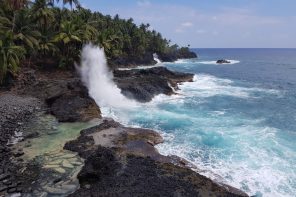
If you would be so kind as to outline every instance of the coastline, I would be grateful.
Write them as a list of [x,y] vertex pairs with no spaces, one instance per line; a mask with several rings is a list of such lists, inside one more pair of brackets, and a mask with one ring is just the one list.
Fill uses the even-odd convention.
[[[100,181],[105,181],[106,177],[102,178],[100,173],[91,166],[102,162],[101,157],[113,162],[107,164],[112,166],[118,171],[124,171],[123,164],[131,164],[129,169],[131,174],[137,173],[137,176],[132,176],[135,180],[142,171],[142,166],[147,166],[147,177],[151,177],[152,182],[145,182],[145,179],[141,179],[142,185],[132,192],[138,192],[142,191],[142,196],[149,195],[143,191],[149,184],[153,185],[152,189],[148,192],[160,192],[161,189],[168,188],[164,194],[177,192],[173,189],[179,185],[181,185],[176,194],[182,194],[182,196],[202,195],[209,191],[212,195],[237,196],[247,196],[245,193],[226,185],[220,185],[186,167],[188,163],[183,159],[176,157],[168,157],[160,155],[153,145],[163,142],[160,135],[154,131],[142,129],[137,129],[129,128],[107,119],[100,125],[82,131],[80,137],[76,140],[69,142],[65,145],[66,149],[77,152],[81,157],[85,159],[85,164],[78,176],[80,183],[83,187],[79,190],[73,193],[72,196],[78,196],[82,194],[114,194],[105,192],[111,192],[108,187],[108,179],[106,179],[106,191],[97,191],[93,189],[92,184],[96,185]],[[86,89],[77,78],[73,74],[63,73],[52,78],[51,77],[37,74],[37,76],[30,71],[32,75],[30,79],[21,79],[14,92],[18,94],[29,95],[37,98],[45,105],[36,107],[39,111],[42,110],[53,115],[61,122],[67,122],[88,121],[94,118],[101,118],[101,113],[99,108],[89,96]],[[148,102],[155,96],[162,93],[169,95],[174,94],[174,89],[178,87],[178,83],[186,81],[192,81],[193,75],[173,72],[163,68],[154,68],[144,71],[118,71],[115,74],[115,81],[125,95],[135,98],[141,102]],[[89,137],[91,129],[99,129],[95,132],[97,136],[103,130],[99,127],[104,127],[103,132],[114,127],[119,132],[111,131],[112,140],[101,142],[99,143]],[[4,191],[17,192],[29,192],[25,184],[19,183],[21,190],[17,187],[3,189],[0,193]],[[123,178],[119,184],[123,184],[122,189],[127,189],[135,188],[134,185],[126,185],[125,183],[133,180]],[[132,81],[127,79],[131,76],[136,76],[136,81],[143,82],[135,89],[127,88],[135,85],[135,79]],[[107,174],[111,173],[114,181],[118,180],[117,174],[113,174],[107,169]],[[94,183],[88,184],[88,177],[95,177]],[[165,174],[154,171],[159,168],[165,170]],[[31,137],[38,137],[37,133],[29,135],[25,140]],[[18,158],[23,156],[22,150],[18,150]],[[166,180],[164,185],[153,184],[162,182]],[[139,162],[137,167],[133,165],[135,161]],[[40,173],[33,170],[29,174]],[[154,80],[161,76],[161,80]],[[160,178],[155,174],[160,173]],[[31,114],[37,113],[32,110]],[[187,177],[185,182],[183,176]],[[90,144],[90,147],[83,146]],[[28,183],[30,180],[23,180]],[[98,161],[93,161],[95,157]],[[20,159],[19,164],[23,163]],[[122,133],[122,130],[128,131]],[[91,158],[90,155],[96,155]],[[173,181],[167,177],[173,178]],[[137,134],[138,130],[141,134]],[[88,136],[84,135],[88,132]],[[180,172],[176,175],[176,171]]]

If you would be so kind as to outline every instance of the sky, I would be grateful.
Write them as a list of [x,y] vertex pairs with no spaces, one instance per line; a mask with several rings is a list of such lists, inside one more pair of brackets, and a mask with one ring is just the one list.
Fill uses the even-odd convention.
[[151,28],[161,33],[164,37],[181,46],[187,46],[189,43],[192,48],[296,48],[296,0],[79,0],[83,7],[106,14],[113,16],[118,13],[121,18],[133,18],[137,24],[146,23],[150,24]]

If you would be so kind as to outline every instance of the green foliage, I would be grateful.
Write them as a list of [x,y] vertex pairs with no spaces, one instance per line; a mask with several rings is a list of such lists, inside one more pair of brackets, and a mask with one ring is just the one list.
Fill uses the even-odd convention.
[[24,56],[25,50],[22,46],[16,46],[13,41],[13,35],[11,31],[3,34],[1,34],[0,47],[0,83],[2,83],[7,73],[12,73],[10,74],[15,75],[17,72],[19,67],[20,61]]
[[56,61],[57,66],[65,68],[73,66],[74,62],[79,60],[80,51],[83,45],[90,42],[97,44],[103,47],[109,60],[124,59],[140,59],[156,53],[162,54],[167,53],[175,53],[178,48],[176,45],[170,46],[170,42],[163,38],[160,33],[150,29],[150,24],[142,24],[138,26],[134,24],[133,19],[121,19],[117,14],[115,17],[105,16],[98,12],[93,12],[87,9],[82,8],[77,0],[62,0],[63,4],[75,5],[77,9],[71,10],[64,8],[54,7],[54,3],[60,0],[35,0],[33,3],[28,0],[0,0],[0,33],[1,55],[0,80],[2,81],[7,72],[16,73],[17,69],[20,65],[22,59],[29,59],[33,61],[41,61],[49,58]]

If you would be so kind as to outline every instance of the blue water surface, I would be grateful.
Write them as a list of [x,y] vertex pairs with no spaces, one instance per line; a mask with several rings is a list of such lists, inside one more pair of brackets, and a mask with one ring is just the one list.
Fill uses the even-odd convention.
[[[162,133],[166,141],[157,147],[162,154],[175,154],[187,159],[197,166],[199,172],[218,181],[226,183],[241,189],[251,195],[264,196],[295,196],[296,190],[296,49],[194,49],[200,58],[189,60],[181,60],[174,63],[162,63],[171,70],[194,73],[195,77],[194,82],[180,85],[179,95],[170,97],[166,96],[159,96],[150,103],[142,105],[140,109],[125,111],[116,111],[119,117],[124,117],[127,124],[155,129]],[[232,60],[233,64],[227,64],[219,65],[214,63],[218,59],[227,59]]]

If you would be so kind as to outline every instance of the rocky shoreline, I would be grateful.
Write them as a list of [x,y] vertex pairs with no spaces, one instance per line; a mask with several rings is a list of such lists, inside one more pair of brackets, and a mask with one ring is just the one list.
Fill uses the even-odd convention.
[[[191,170],[185,160],[177,157],[168,157],[160,155],[153,146],[163,141],[160,135],[153,130],[129,128],[109,119],[103,119],[102,124],[83,130],[78,138],[67,143],[64,148],[78,154],[85,162],[77,177],[81,187],[69,196],[198,196],[247,196],[245,193],[229,186],[221,185]],[[0,154],[1,158],[0,175],[0,196],[7,196],[14,193],[24,196],[39,196],[41,193],[34,193],[37,181],[47,176],[54,175],[51,171],[41,167],[38,159],[28,162],[24,160],[24,151],[11,143],[11,139],[27,142],[31,139],[39,137],[40,131],[26,129],[27,125],[41,114],[50,114],[56,117],[59,122],[86,122],[95,118],[102,118],[99,106],[88,95],[87,89],[83,86],[76,74],[72,72],[42,72],[35,70],[26,70],[19,78],[11,91],[0,92],[0,127],[1,135]],[[170,95],[178,88],[177,84],[181,82],[192,81],[193,75],[191,74],[173,72],[162,67],[142,70],[114,71],[114,80],[124,95],[142,102],[147,102],[160,93]],[[45,195],[66,196],[67,194],[52,189],[41,194]],[[62,178],[52,177],[52,185],[62,182]],[[73,157],[67,157],[73,162],[66,166],[75,164]]]
[[243,192],[229,186],[222,187],[216,183],[205,177],[194,172],[187,167],[187,162],[175,156],[171,157],[160,155],[154,146],[164,141],[157,132],[151,130],[131,128],[125,127],[112,120],[105,119],[103,123],[95,127],[81,131],[81,134],[79,138],[66,144],[64,148],[74,152],[78,152],[81,157],[85,159],[85,164],[78,176],[80,184],[80,188],[69,196],[75,197],[86,196],[182,196],[246,196]]

